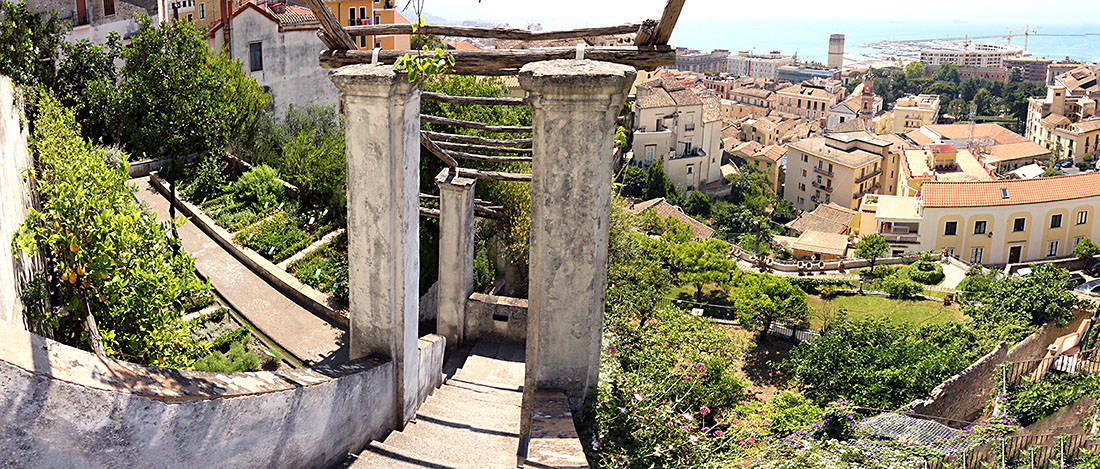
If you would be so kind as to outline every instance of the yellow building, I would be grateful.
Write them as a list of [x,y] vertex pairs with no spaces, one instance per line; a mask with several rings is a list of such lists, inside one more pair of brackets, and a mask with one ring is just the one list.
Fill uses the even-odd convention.
[[881,176],[893,143],[866,132],[849,132],[832,134],[797,141],[788,145],[786,176],[784,186],[784,198],[792,202],[799,210],[811,210],[819,204],[833,203],[851,210],[858,208],[860,199],[866,194],[877,194],[882,189]]
[[[167,17],[192,20],[200,31],[204,31],[210,48],[215,50],[224,48],[227,35],[232,36],[232,16],[244,5],[252,2],[237,0],[191,0],[183,2],[185,6],[173,8],[176,3],[168,0],[160,0]],[[411,22],[395,10],[395,0],[359,0],[325,2],[342,26],[377,24],[408,24]],[[370,49],[374,47],[390,50],[405,50],[411,48],[410,35],[387,35],[383,36],[365,36],[353,37],[361,49]],[[274,8],[281,5],[269,0],[268,5]],[[223,21],[227,16],[230,22]]]
[[752,141],[742,143],[727,151],[731,156],[744,159],[747,165],[755,168],[767,176],[767,180],[774,194],[778,189],[778,181],[781,161],[787,150],[783,145],[770,145],[764,146]]
[[888,132],[904,132],[915,129],[919,129],[923,126],[936,124],[939,116],[940,106],[940,97],[936,95],[911,95],[897,99],[890,115],[891,119]]
[[900,173],[898,190],[889,193],[905,196],[914,196],[919,194],[924,183],[932,181],[949,181],[953,182],[994,180],[995,178],[970,150],[957,148],[948,144],[936,144],[921,148],[904,150],[904,159]]
[[784,88],[776,92],[776,102],[774,108],[781,112],[817,120],[825,120],[829,109],[843,98],[844,91],[838,80],[812,80]]

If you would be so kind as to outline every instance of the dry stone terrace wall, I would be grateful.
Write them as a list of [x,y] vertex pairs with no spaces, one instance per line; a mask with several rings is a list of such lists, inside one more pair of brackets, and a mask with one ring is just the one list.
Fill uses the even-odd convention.
[[928,398],[911,402],[904,408],[917,413],[960,421],[973,421],[980,415],[998,385],[996,379],[999,365],[1003,363],[1037,359],[1042,358],[1047,346],[1058,337],[1075,331],[1082,321],[1089,317],[1089,312],[1079,311],[1077,318],[1061,328],[1050,322],[1011,348],[1002,343],[992,351],[958,374],[946,380],[934,389]]

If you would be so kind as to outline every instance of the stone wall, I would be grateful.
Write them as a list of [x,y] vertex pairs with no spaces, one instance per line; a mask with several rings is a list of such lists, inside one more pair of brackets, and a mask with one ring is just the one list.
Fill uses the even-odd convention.
[[[393,363],[365,358],[337,368],[247,373],[209,373],[148,367],[109,359],[101,360],[89,353],[10,327],[0,327],[0,460],[27,467],[327,467],[342,461],[349,452],[358,452],[373,439],[382,437],[393,428]],[[442,346],[427,338],[423,350],[433,356],[422,363],[442,363]]]
[[1093,415],[1093,408],[1096,403],[1096,397],[1086,395],[1073,403],[1059,410],[1053,414],[1021,430],[1020,434],[1042,435],[1049,434],[1072,434],[1083,435],[1089,432],[1091,428]]
[[1010,348],[1003,343],[961,372],[946,380],[934,389],[927,398],[916,400],[904,407],[916,413],[961,421],[972,421],[979,417],[998,385],[996,378],[999,365],[1007,361],[1019,361],[1039,359],[1044,355],[1047,346],[1058,337],[1075,331],[1082,321],[1089,317],[1089,313],[1079,310],[1077,319],[1062,327],[1049,323]]
[[23,116],[22,101],[9,78],[0,75],[0,327],[6,327],[10,324],[23,328],[23,306],[20,298],[23,287],[41,268],[41,259],[29,257],[13,252],[12,237],[24,220],[33,199],[28,180],[24,179],[24,171],[32,165],[32,159],[27,147],[28,127]]
[[505,341],[523,343],[526,339],[528,304],[527,299],[490,295],[475,292],[471,294],[466,304],[466,317],[465,332],[467,340],[473,340],[489,338]]

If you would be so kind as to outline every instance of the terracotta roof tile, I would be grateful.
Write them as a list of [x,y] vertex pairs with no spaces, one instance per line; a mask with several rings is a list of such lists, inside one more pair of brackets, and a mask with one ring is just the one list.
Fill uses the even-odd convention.
[[[1100,196],[1100,172],[1090,172],[1072,175],[1029,179],[967,182],[925,182],[921,189],[921,197],[925,207],[963,207],[1013,205],[1049,202]],[[1002,188],[1007,192],[1008,199],[1003,197]]]
[[631,207],[631,212],[638,214],[648,209],[652,208],[660,216],[665,218],[670,217],[674,217],[690,226],[693,231],[693,239],[698,240],[704,240],[713,237],[715,231],[711,228],[699,221],[687,215],[683,211],[680,207],[670,204],[663,198],[659,198],[637,203]]
[[982,156],[982,160],[991,163],[1028,158],[1042,158],[1048,156],[1051,152],[1042,146],[1030,141],[1012,143],[1000,145],[995,145],[984,147],[985,152]]
[[[989,137],[999,144],[1012,143],[1026,141],[1025,138],[997,124],[991,123],[974,124],[974,138]],[[970,124],[936,124],[925,126],[943,139],[957,140],[970,138]]]

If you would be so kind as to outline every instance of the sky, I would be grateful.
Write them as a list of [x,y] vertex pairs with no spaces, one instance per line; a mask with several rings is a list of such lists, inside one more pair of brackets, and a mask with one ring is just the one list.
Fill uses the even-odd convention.
[[[1026,24],[1071,24],[1085,22],[1086,18],[1076,19],[1065,12],[1080,11],[1082,6],[1096,0],[1050,0],[1039,2],[1032,0],[925,0],[918,2],[867,2],[868,8],[860,8],[860,2],[825,2],[818,0],[784,0],[780,2],[724,0],[687,0],[677,28],[720,22],[733,24],[748,19],[777,19],[786,16],[812,21],[829,21],[858,19],[932,21],[1000,22],[1022,28]],[[425,14],[454,21],[479,20],[495,23],[508,22],[516,27],[537,21],[548,29],[617,24],[660,16],[666,0],[423,0]],[[404,6],[404,0],[398,0],[398,7]]]

